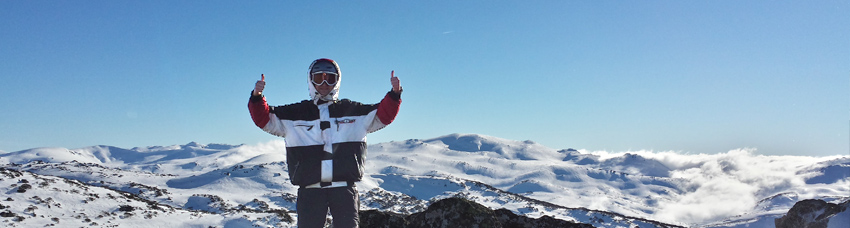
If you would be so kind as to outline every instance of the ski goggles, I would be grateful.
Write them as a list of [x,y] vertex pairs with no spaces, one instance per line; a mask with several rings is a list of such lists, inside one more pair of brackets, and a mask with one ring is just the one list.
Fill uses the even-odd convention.
[[320,85],[324,83],[328,83],[327,84],[332,86],[334,85],[338,82],[339,76],[338,74],[334,72],[324,71],[319,71],[311,73],[311,82],[315,85]]

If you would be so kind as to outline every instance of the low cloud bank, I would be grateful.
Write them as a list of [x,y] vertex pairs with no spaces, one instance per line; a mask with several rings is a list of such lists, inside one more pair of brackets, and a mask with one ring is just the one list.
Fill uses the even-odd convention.
[[[615,152],[595,151],[590,153],[597,156],[602,160],[612,159],[629,154],[634,154],[660,162],[670,169],[670,177],[683,180],[686,184],[685,191],[678,196],[678,200],[660,203],[654,217],[665,221],[680,221],[694,224],[698,224],[739,215],[743,212],[754,210],[762,200],[780,194],[793,195],[800,199],[829,195],[840,197],[850,197],[850,178],[844,170],[826,174],[830,167],[837,167],[850,170],[850,156],[811,157],[805,156],[768,156],[755,154],[755,149],[737,149],[725,153],[715,154],[682,154],[674,152],[633,151],[625,152]],[[808,179],[831,174],[833,183],[807,184]]]

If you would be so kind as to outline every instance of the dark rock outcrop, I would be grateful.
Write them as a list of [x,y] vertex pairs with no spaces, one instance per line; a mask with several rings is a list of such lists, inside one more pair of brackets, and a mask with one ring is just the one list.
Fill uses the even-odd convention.
[[810,199],[797,202],[789,211],[786,215],[775,220],[775,226],[778,228],[826,228],[830,218],[837,214],[846,210],[850,201],[846,201],[840,205],[826,202],[827,201],[816,199]]
[[506,209],[499,209],[494,211],[498,220],[502,223],[502,227],[509,228],[549,228],[547,227],[556,228],[566,227],[575,228],[591,228],[594,226],[587,224],[575,223],[562,220],[547,216],[543,216],[536,219],[518,215]]
[[436,202],[431,205],[424,211],[405,216],[400,214],[372,210],[360,212],[360,227],[409,227],[414,228],[423,227],[497,227],[510,228],[533,227],[563,227],[568,228],[572,227],[583,228],[594,227],[587,224],[574,223],[553,218],[546,216],[536,219],[523,216],[517,215],[508,210],[504,209],[492,210],[480,204],[461,198],[448,198]]

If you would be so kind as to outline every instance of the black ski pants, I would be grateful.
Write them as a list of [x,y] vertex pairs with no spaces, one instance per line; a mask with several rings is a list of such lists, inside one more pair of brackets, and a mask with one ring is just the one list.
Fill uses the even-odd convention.
[[296,211],[298,215],[297,223],[299,228],[322,228],[325,224],[327,215],[329,210],[333,219],[333,228],[357,228],[359,224],[359,197],[355,186],[348,186],[346,187],[324,188],[299,188],[296,204]]

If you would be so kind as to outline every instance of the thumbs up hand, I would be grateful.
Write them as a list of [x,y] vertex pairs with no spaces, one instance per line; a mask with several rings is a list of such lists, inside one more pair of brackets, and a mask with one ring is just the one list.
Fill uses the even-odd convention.
[[261,74],[261,80],[258,80],[255,85],[255,87],[252,94],[255,96],[259,96],[262,95],[262,90],[263,92],[265,85],[265,83],[264,78],[265,80],[264,74]]
[[394,76],[394,71],[392,71],[390,80],[391,78],[392,91],[395,93],[400,93],[402,89],[400,85],[400,82],[398,78]]

